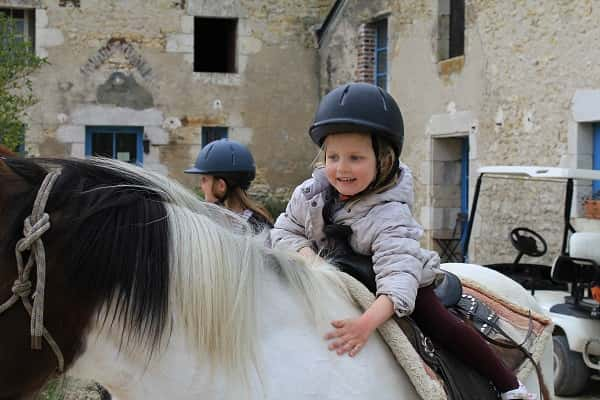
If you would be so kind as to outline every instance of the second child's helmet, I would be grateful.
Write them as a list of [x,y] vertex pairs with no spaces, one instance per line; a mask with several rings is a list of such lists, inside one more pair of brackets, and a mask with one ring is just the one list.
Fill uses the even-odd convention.
[[399,108],[393,97],[384,90],[374,85],[366,83],[349,83],[336,88],[323,97],[316,112],[315,119],[309,131],[310,138],[321,147],[327,135],[334,133],[346,133],[353,132],[368,133],[385,139],[393,146],[399,158],[402,149],[404,134],[403,119]]
[[222,139],[211,142],[202,148],[193,167],[184,171],[185,173],[196,174],[203,174],[215,176],[224,179],[230,187],[238,186],[244,190],[248,189],[252,180],[255,178],[256,167],[252,154],[245,146],[235,141],[226,139]]

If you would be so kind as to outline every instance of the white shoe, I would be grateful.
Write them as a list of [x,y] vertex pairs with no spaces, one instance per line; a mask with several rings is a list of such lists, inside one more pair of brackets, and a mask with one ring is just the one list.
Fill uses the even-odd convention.
[[501,394],[501,400],[537,400],[537,395],[533,393],[528,392],[527,388],[519,381],[519,387],[515,389],[505,392]]

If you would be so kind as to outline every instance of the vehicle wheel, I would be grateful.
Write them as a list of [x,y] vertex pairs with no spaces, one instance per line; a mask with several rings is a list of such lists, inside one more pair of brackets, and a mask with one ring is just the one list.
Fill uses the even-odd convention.
[[570,350],[566,336],[558,335],[553,337],[554,378],[555,395],[564,396],[572,396],[580,394],[586,387],[591,372],[584,362],[581,354]]

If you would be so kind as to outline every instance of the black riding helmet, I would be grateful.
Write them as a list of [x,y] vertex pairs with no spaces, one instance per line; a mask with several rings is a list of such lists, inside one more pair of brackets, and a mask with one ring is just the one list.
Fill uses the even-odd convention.
[[323,97],[317,110],[314,122],[310,128],[309,133],[313,142],[321,147],[327,135],[334,133],[344,133],[353,132],[368,133],[385,139],[393,146],[399,158],[402,149],[404,133],[403,121],[400,109],[393,97],[384,90],[372,84],[364,83],[349,83],[336,88]]
[[222,139],[211,142],[202,148],[193,167],[184,171],[185,173],[196,174],[203,174],[212,175],[225,180],[229,186],[233,187],[238,186],[244,190],[248,189],[252,180],[255,178],[256,167],[253,157],[249,150],[243,145],[235,141],[226,139]]

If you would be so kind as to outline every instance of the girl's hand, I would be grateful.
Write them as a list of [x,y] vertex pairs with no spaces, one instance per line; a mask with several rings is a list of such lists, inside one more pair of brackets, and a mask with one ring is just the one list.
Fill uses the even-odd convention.
[[373,303],[359,318],[332,321],[331,323],[335,330],[326,334],[325,339],[327,340],[336,339],[328,345],[329,350],[336,350],[339,356],[348,353],[352,358],[363,348],[372,332],[379,326],[390,318],[394,313],[393,302],[385,295],[380,295]]
[[328,349],[331,351],[335,350],[339,356],[348,353],[350,357],[354,357],[363,348],[374,329],[367,322],[363,317],[355,319],[336,320],[331,322],[331,324],[336,330],[325,334],[325,339],[327,340],[336,339],[329,343]]

